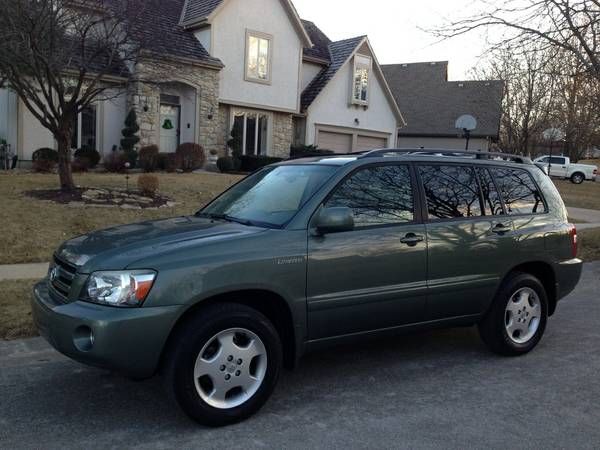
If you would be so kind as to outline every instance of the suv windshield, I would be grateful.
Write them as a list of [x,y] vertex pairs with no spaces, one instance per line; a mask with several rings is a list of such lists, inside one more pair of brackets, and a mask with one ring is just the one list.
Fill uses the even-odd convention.
[[223,194],[198,213],[198,215],[219,219],[266,227],[279,228],[289,222],[298,211],[336,170],[334,166],[304,165],[269,167],[251,175]]

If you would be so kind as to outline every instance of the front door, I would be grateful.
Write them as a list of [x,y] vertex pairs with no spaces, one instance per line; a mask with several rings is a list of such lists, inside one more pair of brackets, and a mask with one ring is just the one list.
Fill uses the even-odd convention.
[[160,109],[160,148],[161,152],[172,153],[176,150],[179,144],[180,128],[180,106],[177,105],[161,104]]
[[394,327],[423,320],[426,303],[426,254],[425,227],[418,219],[414,200],[411,170],[407,164],[387,164],[362,168],[350,175],[336,187],[322,207],[347,206],[354,211],[355,227],[354,231],[316,236],[310,235],[308,241],[307,302],[308,300],[309,338],[313,340],[372,330]]
[[566,157],[551,157],[550,159],[551,163],[550,168],[550,176],[565,178],[567,175],[568,169],[566,163]]

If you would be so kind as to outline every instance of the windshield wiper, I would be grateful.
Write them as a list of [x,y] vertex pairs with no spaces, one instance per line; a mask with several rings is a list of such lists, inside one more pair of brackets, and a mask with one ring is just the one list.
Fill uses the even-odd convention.
[[267,227],[271,227],[274,225],[255,222],[250,220],[233,217],[225,214],[205,213],[198,213],[197,216],[200,217],[205,217],[216,220],[220,220],[229,222],[234,223],[238,223],[247,226]]

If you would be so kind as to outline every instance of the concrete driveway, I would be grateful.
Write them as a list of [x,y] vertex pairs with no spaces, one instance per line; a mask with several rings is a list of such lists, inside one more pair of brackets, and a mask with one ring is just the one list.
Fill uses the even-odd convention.
[[205,429],[194,424],[164,397],[159,380],[137,383],[106,372],[84,367],[53,352],[40,339],[0,344],[0,448],[324,448],[579,448],[600,448],[600,263],[586,265],[583,281],[576,292],[561,304],[539,347],[530,355],[514,359],[501,358],[489,353],[479,340],[475,329],[467,328],[439,331],[339,348],[308,356],[296,372],[285,374],[273,398],[259,415],[244,423],[224,429]]

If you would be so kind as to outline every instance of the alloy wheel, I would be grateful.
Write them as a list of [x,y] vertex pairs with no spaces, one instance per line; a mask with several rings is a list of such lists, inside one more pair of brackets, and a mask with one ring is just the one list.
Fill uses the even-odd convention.
[[542,310],[540,299],[535,291],[527,286],[516,291],[511,297],[507,304],[505,312],[505,326],[507,334],[512,341],[518,344],[525,344],[531,340],[536,333],[540,325]]

